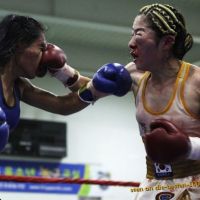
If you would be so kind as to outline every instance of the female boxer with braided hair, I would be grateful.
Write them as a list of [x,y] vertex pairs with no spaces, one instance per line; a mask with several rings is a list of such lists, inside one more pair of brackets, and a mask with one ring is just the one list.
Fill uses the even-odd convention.
[[[130,52],[134,59],[134,63],[128,64],[127,69],[130,71],[134,81],[133,88],[135,96],[137,112],[136,117],[139,125],[140,133],[144,142],[147,154],[147,179],[141,184],[141,188],[150,187],[154,189],[149,192],[138,193],[136,199],[199,199],[200,195],[200,189],[194,185],[189,185],[194,181],[200,181],[200,98],[200,68],[182,60],[185,54],[191,49],[193,42],[192,36],[187,32],[184,17],[174,7],[164,4],[152,4],[143,7],[133,22],[132,37],[129,43]],[[178,184],[185,184],[186,186],[178,188]]]
[[[133,22],[132,33],[131,39],[129,43],[130,53],[133,58],[133,62],[129,63],[126,67],[133,80],[132,87],[135,97],[136,109],[136,116],[139,126],[140,131],[145,147],[147,155],[147,178],[140,186],[144,191],[137,194],[136,199],[140,200],[167,199],[177,200],[196,199],[200,199],[200,190],[199,186],[200,178],[200,68],[184,61],[183,60],[184,55],[191,49],[193,42],[192,36],[187,31],[184,17],[174,7],[164,4],[152,4],[143,7]],[[102,68],[97,72],[99,78],[111,80],[108,76],[113,69]],[[105,92],[105,90],[98,88],[100,91]]]

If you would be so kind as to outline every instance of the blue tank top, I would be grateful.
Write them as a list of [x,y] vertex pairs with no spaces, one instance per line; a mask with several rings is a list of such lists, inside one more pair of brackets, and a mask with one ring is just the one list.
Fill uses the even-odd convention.
[[1,79],[0,82],[0,107],[2,108],[6,115],[7,122],[9,126],[9,129],[12,130],[16,127],[19,121],[20,115],[20,93],[19,89],[15,83],[14,90],[15,106],[8,106],[4,98],[2,84]]

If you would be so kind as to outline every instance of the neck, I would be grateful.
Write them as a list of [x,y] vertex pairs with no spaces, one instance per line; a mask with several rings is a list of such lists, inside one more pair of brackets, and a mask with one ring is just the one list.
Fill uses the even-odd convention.
[[166,62],[162,64],[157,65],[157,67],[153,68],[155,69],[151,71],[151,82],[157,84],[161,84],[167,81],[173,80],[176,79],[178,73],[181,66],[181,62],[178,60],[174,60],[172,61]]
[[5,67],[4,65],[4,69],[1,75],[1,79],[5,86],[6,85],[7,87],[11,87],[11,89],[16,79],[15,73],[13,69],[12,64],[11,66],[9,62]]

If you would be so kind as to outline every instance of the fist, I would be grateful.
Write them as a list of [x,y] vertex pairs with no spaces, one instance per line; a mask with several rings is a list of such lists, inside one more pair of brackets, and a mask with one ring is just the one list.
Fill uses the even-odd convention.
[[146,134],[143,138],[146,150],[148,157],[152,159],[154,162],[163,163],[170,163],[186,157],[190,149],[189,137],[186,135],[171,122],[167,120],[163,119],[158,119],[153,122],[152,122],[150,126],[151,132]]
[[122,96],[126,94],[130,89],[132,84],[132,80],[130,75],[129,73],[124,66],[118,63],[109,63],[104,65],[94,74],[93,78],[92,83],[95,89],[99,91],[104,93],[108,93],[113,94],[117,96]]
[[0,152],[3,151],[8,141],[9,135],[9,126],[6,121],[6,116],[3,110],[0,107]]
[[57,46],[53,44],[49,43],[48,42],[46,50],[43,53],[40,63],[40,67],[43,68],[47,68],[51,74],[55,72],[61,68],[63,67],[66,62],[67,58],[63,50]]
[[[66,61],[67,59],[66,55],[62,49],[57,46],[53,44],[48,43],[47,46],[46,50],[43,53],[38,70],[39,72],[47,71],[48,70],[52,76],[56,78],[63,83],[66,87],[71,86],[77,82],[79,78],[79,73],[73,68],[68,65],[67,65]],[[45,75],[45,72],[43,73],[38,73],[44,75]]]

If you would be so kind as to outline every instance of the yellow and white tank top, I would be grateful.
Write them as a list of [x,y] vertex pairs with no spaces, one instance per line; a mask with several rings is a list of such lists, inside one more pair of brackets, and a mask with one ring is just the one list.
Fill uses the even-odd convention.
[[190,64],[183,61],[176,79],[176,80],[172,94],[168,103],[163,110],[159,112],[155,112],[149,108],[145,101],[145,90],[147,83],[147,82],[150,77],[150,72],[146,72],[142,78],[140,82],[137,94],[135,98],[136,108],[136,118],[138,122],[141,136],[142,136],[147,132],[149,131],[149,126],[152,121],[156,119],[160,119],[160,118],[169,120],[182,130],[187,133],[189,134],[191,133],[195,133],[199,132],[200,128],[200,116],[196,116],[192,113],[188,109],[184,99],[184,85],[186,81],[188,74],[189,74]]

